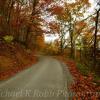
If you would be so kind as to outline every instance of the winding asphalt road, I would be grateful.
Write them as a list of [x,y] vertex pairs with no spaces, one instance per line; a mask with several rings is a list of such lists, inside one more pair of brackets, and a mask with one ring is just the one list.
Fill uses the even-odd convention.
[[59,61],[55,59],[50,57],[42,56],[43,57],[39,57],[39,62],[31,67],[19,73],[13,77],[8,80],[5,81],[0,83],[0,100],[69,100],[70,96],[69,97],[71,91],[68,88],[71,82],[72,84],[73,80],[73,79],[66,65],[66,71],[65,69],[65,65],[60,62]]

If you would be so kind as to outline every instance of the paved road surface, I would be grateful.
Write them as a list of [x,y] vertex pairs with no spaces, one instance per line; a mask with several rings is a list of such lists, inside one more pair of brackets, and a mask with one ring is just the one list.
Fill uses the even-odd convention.
[[65,68],[64,66],[66,65],[64,65],[55,59],[54,59],[50,57],[45,57],[43,56],[39,58],[39,62],[31,67],[31,68],[25,70],[19,73],[15,76],[11,78],[10,79],[0,83],[0,100],[69,100],[69,92],[70,92],[68,88],[70,83],[74,82],[73,81],[71,74],[70,75],[68,68],[66,72],[64,69]]

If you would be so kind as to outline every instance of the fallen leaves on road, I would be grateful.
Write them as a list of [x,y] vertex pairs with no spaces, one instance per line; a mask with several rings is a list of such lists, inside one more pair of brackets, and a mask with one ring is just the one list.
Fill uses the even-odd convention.
[[100,100],[100,86],[98,86],[94,83],[93,82],[93,76],[90,72],[89,75],[87,77],[82,75],[79,71],[76,66],[76,63],[72,60],[67,59],[67,60],[63,57],[55,57],[57,58],[65,63],[69,66],[69,69],[71,73],[74,77],[74,84],[71,85],[71,88],[72,90],[75,94],[73,98],[73,100]]
[[74,61],[68,61],[66,62],[69,67],[70,70],[75,79],[75,83],[71,86],[71,88],[76,94],[73,99],[75,100],[79,99],[77,100],[99,100],[100,98],[100,92],[99,94],[100,87],[96,86],[93,82],[93,77],[91,73],[87,76],[89,77],[86,77],[81,74],[80,73],[78,70]]

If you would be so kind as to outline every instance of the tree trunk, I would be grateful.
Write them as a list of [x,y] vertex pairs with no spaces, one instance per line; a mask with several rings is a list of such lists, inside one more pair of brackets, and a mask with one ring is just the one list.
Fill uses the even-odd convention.
[[[33,31],[31,27],[31,25],[28,25],[26,39],[26,45],[27,43],[26,47],[30,48],[29,44],[32,44],[33,40],[34,42],[34,47],[33,48],[37,47],[36,46],[35,44],[36,40],[36,35],[34,35],[34,39],[31,38],[33,38],[32,34],[33,35],[32,33]],[[33,17],[36,13],[36,8],[38,1],[39,0],[33,0],[32,5],[32,11],[30,19],[31,23],[33,22]],[[27,42],[30,41],[32,43]],[[30,35],[31,35],[31,36],[30,37]]]
[[95,24],[95,30],[94,39],[94,43],[93,56],[94,60],[93,58],[94,62],[93,60],[94,64],[95,70],[96,68],[96,51],[97,47],[96,49],[97,43],[97,38],[98,26],[98,21],[100,8],[97,12]]
[[74,53],[75,53],[74,49],[74,45],[73,36],[73,31],[70,35],[71,43],[71,58],[74,58]]
[[74,37],[73,39],[74,36],[72,26],[71,19],[72,21],[71,15],[70,13],[70,27],[69,27],[70,39],[71,46],[71,50],[70,54],[71,58],[74,58],[74,52],[75,54],[74,49],[74,39],[73,41]]

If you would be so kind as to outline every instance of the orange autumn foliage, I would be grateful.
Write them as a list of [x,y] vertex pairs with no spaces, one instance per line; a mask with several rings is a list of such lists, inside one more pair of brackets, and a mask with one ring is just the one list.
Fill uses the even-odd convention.
[[59,6],[53,6],[53,7],[48,9],[49,12],[51,12],[51,15],[59,15],[63,13],[63,7]]
[[50,29],[54,32],[59,32],[60,27],[57,23],[53,22],[50,22],[49,25]]

